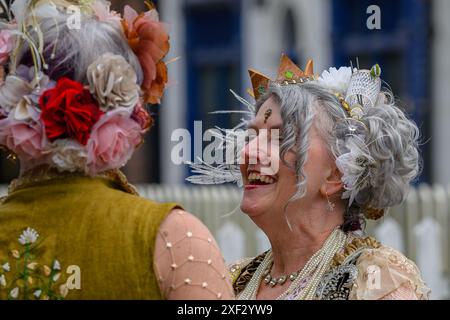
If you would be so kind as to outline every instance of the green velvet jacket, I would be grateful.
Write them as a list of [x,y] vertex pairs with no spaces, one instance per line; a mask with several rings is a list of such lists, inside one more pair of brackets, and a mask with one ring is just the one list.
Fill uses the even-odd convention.
[[178,205],[171,203],[156,203],[131,194],[120,179],[94,178],[79,176],[68,176],[22,184],[10,192],[0,205],[0,299],[162,299],[153,266],[153,255],[156,237],[159,226],[169,212]]

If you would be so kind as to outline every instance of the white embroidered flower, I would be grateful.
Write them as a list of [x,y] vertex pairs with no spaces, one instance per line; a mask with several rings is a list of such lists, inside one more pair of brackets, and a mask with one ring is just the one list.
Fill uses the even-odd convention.
[[322,86],[328,89],[338,91],[342,93],[346,92],[349,85],[352,74],[351,67],[341,67],[338,69],[334,68],[336,67],[332,67],[328,70],[323,71],[321,76],[318,78],[317,82]]
[[66,284],[62,284],[59,288],[60,293],[63,298],[65,298],[69,292],[69,290]]
[[33,295],[37,298],[41,298],[40,297],[42,293],[42,290],[38,290],[34,291]]
[[27,229],[23,231],[18,240],[22,245],[31,244],[37,241],[39,235],[36,230],[33,229],[29,227]]
[[87,73],[87,77],[89,84],[90,91],[96,98],[100,105],[100,108],[104,111],[112,110],[121,107],[132,109],[138,102],[139,96],[139,87],[137,84],[137,77],[134,69],[122,56],[109,53],[105,53],[92,63],[88,68]]
[[19,289],[20,288],[16,287],[10,291],[10,297],[14,299],[16,299],[18,297],[19,293]]
[[7,285],[5,275],[3,274],[1,275],[0,276],[0,285],[4,287]]
[[18,259],[20,258],[20,254],[18,250],[12,250],[11,253],[14,258]]
[[61,270],[61,268],[60,264],[58,260],[55,260],[53,264],[53,270]]
[[45,264],[43,268],[44,272],[44,275],[47,277],[49,277],[51,273],[51,269],[46,265]]
[[35,270],[38,264],[37,262],[31,262],[33,263],[29,263],[27,266],[27,268],[31,270]]
[[54,275],[52,279],[54,282],[58,281],[61,275],[62,274],[58,273]]
[[6,272],[9,272],[10,270],[10,265],[8,262],[2,265],[2,269]]
[[84,171],[86,166],[87,158],[87,153],[85,147],[73,140],[65,139],[61,139],[53,142],[52,145],[52,161],[54,165],[58,170],[63,171],[73,172],[80,171]]

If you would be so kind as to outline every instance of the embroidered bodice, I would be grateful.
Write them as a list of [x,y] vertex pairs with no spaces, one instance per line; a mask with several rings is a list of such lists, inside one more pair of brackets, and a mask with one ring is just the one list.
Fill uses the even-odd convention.
[[[316,289],[314,299],[323,300],[375,300],[379,299],[406,300],[428,299],[430,291],[423,281],[416,265],[399,252],[389,247],[382,245],[372,237],[362,237],[350,235],[346,244],[334,257],[328,272],[323,276]],[[229,266],[232,277],[234,290],[237,297],[242,292],[265,257],[267,252],[256,257],[243,259]],[[306,283],[300,282],[297,288],[284,299],[293,300],[299,296]]]

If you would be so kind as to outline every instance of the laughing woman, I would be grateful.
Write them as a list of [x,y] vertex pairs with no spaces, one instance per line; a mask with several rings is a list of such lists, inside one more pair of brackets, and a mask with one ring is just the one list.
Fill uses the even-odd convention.
[[[381,91],[380,69],[377,64],[372,70],[332,69],[323,73],[321,77],[314,76],[311,61],[304,72],[283,55],[277,79],[273,81],[255,71],[250,71],[256,102],[253,118],[249,126],[255,134],[241,151],[245,163],[240,165],[244,190],[241,208],[268,237],[272,248],[253,259],[244,259],[231,266],[235,292],[239,299],[427,299],[429,291],[422,280],[415,264],[393,249],[383,245],[371,237],[364,237],[362,231],[365,219],[378,219],[391,207],[405,200],[410,181],[419,173],[418,129],[395,104],[390,93]],[[270,137],[274,129],[280,129],[280,139],[275,141],[264,137],[265,132]]]

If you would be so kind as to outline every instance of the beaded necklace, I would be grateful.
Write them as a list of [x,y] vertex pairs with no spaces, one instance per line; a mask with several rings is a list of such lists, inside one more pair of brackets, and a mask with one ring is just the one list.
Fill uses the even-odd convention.
[[[315,292],[318,285],[325,273],[329,270],[334,256],[346,243],[347,235],[341,229],[336,228],[327,239],[322,247],[310,258],[294,280],[290,285],[287,290],[277,297],[277,300],[293,299],[302,300],[310,300],[314,298]],[[256,300],[256,296],[261,282],[264,277],[265,272],[273,262],[273,255],[271,249],[257,269],[247,285],[238,297],[239,300]]]

